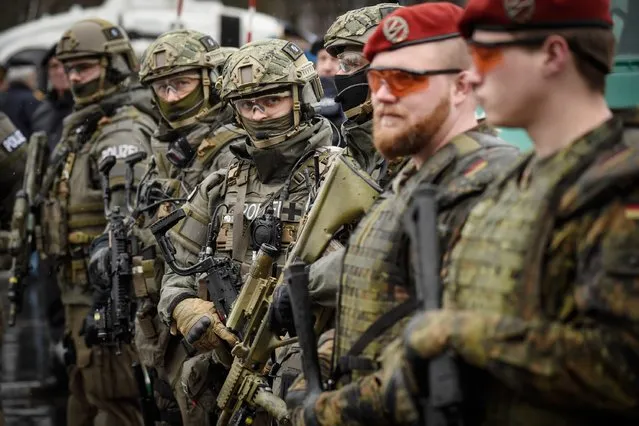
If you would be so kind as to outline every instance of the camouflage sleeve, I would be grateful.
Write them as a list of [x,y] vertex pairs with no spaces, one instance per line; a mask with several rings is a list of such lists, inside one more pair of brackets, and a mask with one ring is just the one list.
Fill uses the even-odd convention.
[[[585,216],[561,229],[569,229],[577,241],[575,259],[569,258],[564,261],[574,262],[576,269],[573,284],[559,289],[561,283],[544,283],[544,287],[562,296],[551,302],[560,309],[555,319],[543,318],[532,320],[474,311],[454,311],[446,310],[420,314],[409,327],[406,342],[406,351],[415,359],[427,360],[447,349],[452,349],[467,363],[488,372],[510,388],[530,397],[543,399],[552,404],[579,408],[588,407],[614,411],[636,409],[639,404],[639,396],[636,379],[639,375],[639,283],[639,264],[636,252],[639,245],[639,230],[636,204],[617,201],[591,217]],[[408,375],[417,376],[417,363],[409,363]]]
[[337,303],[337,295],[339,288],[339,283],[345,250],[343,247],[320,258],[310,266],[309,277],[309,291],[312,302],[324,307],[335,308]]
[[[211,206],[216,204],[221,199],[220,195],[226,171],[222,170],[208,176],[197,188],[182,207],[186,215],[168,234],[171,241],[176,250],[175,254],[176,262],[183,267],[194,265],[198,260],[198,254],[205,241],[207,228],[210,218]],[[170,265],[165,264],[165,274],[162,281],[158,311],[163,321],[169,325],[173,322],[172,313],[177,304],[186,299],[198,297],[197,281],[195,276],[179,276],[171,269]]]
[[109,183],[112,193],[111,207],[119,206],[122,212],[126,212],[126,198],[124,188],[126,169],[125,158],[135,152],[142,151],[147,153],[147,158],[134,167],[134,186],[141,179],[152,153],[150,140],[155,124],[151,118],[129,106],[123,109],[99,127],[97,136],[92,150],[95,161],[96,173],[99,162],[104,158],[111,155],[115,157],[117,161],[110,173]]
[[364,426],[387,425],[392,424],[383,406],[381,387],[381,379],[379,375],[373,374],[362,378],[347,385],[335,391],[321,393],[315,402],[309,407],[301,406],[291,411],[292,424],[296,426],[335,426],[339,425],[348,426],[360,425]]

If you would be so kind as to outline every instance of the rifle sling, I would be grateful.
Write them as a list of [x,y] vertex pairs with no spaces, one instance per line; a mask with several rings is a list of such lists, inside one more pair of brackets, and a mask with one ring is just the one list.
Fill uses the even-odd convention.
[[349,374],[353,371],[373,371],[378,368],[378,363],[370,358],[359,356],[371,342],[398,322],[403,318],[409,315],[417,309],[420,305],[419,299],[409,299],[393,308],[382,315],[372,324],[365,331],[353,345],[347,353],[339,358],[337,364],[339,375]]

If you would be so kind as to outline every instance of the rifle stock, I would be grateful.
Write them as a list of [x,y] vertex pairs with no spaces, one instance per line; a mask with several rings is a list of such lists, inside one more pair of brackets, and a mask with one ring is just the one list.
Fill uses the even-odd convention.
[[[411,204],[403,217],[404,230],[409,237],[413,250],[417,255],[415,265],[415,279],[417,296],[422,303],[423,310],[428,311],[441,309],[442,291],[442,285],[440,275],[440,262],[439,235],[437,223],[437,190],[431,185],[421,187],[417,191]],[[429,426],[464,425],[461,416],[461,406],[463,399],[457,363],[451,353],[445,353],[429,361],[428,369],[429,400],[424,401],[423,421]]]
[[31,137],[28,145],[27,158],[22,186],[16,195],[12,215],[9,245],[9,252],[12,257],[8,291],[9,307],[9,326],[14,326],[17,315],[21,310],[24,290],[24,281],[28,274],[29,258],[32,252],[37,250],[36,241],[38,235],[37,214],[37,199],[38,190],[41,184],[43,171],[47,155],[47,137],[45,132],[36,132]]
[[242,339],[233,349],[232,353],[234,357],[233,364],[217,397],[217,405],[221,412],[217,425],[239,424],[254,416],[258,407],[265,410],[282,424],[288,422],[288,415],[284,401],[272,394],[263,374],[272,352],[279,347],[293,343],[297,339],[282,339],[271,331],[268,325],[268,312],[270,308],[270,301],[276,283],[275,279],[271,277],[277,249],[263,243],[252,265],[245,283],[227,320],[226,326]]

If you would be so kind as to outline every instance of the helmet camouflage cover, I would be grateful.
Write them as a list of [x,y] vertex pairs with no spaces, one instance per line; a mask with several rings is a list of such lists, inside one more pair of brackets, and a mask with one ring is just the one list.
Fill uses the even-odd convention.
[[213,69],[218,72],[226,59],[229,55],[228,48],[222,50],[217,42],[210,36],[200,32],[192,30],[181,29],[167,32],[158,37],[145,51],[139,75],[141,83],[146,83],[156,79],[190,70],[199,70],[203,68]]
[[223,101],[228,101],[235,98],[252,96],[257,93],[273,89],[297,86],[301,92],[300,99],[302,104],[309,104],[319,101],[323,94],[319,78],[312,62],[307,59],[301,48],[291,42],[277,39],[254,41],[243,46],[236,52],[231,55],[224,67],[222,78],[218,79],[217,87]]
[[383,18],[401,6],[394,3],[382,3],[373,6],[365,7],[349,11],[337,18],[327,31],[324,38],[324,44],[327,51],[331,56],[336,56],[347,47],[351,46],[363,48],[368,38]]
[[122,28],[108,21],[96,18],[80,20],[74,24],[63,34],[56,47],[56,57],[63,62],[69,60],[90,57],[111,57],[122,56],[126,61],[130,71],[136,70],[138,62],[127,34]]

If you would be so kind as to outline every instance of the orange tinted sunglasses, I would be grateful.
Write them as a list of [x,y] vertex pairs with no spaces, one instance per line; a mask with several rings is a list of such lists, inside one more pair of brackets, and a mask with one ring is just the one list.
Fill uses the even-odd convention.
[[521,47],[526,46],[535,47],[543,45],[547,37],[540,37],[524,39],[520,39],[498,42],[487,43],[474,41],[469,41],[469,49],[475,68],[480,74],[484,74],[492,70],[503,61],[504,49],[511,47]]
[[398,68],[369,68],[367,71],[367,77],[369,86],[372,92],[377,92],[384,83],[392,95],[399,98],[418,91],[428,89],[430,76],[446,74],[456,74],[462,71],[461,69],[450,69],[419,71],[415,71]]

